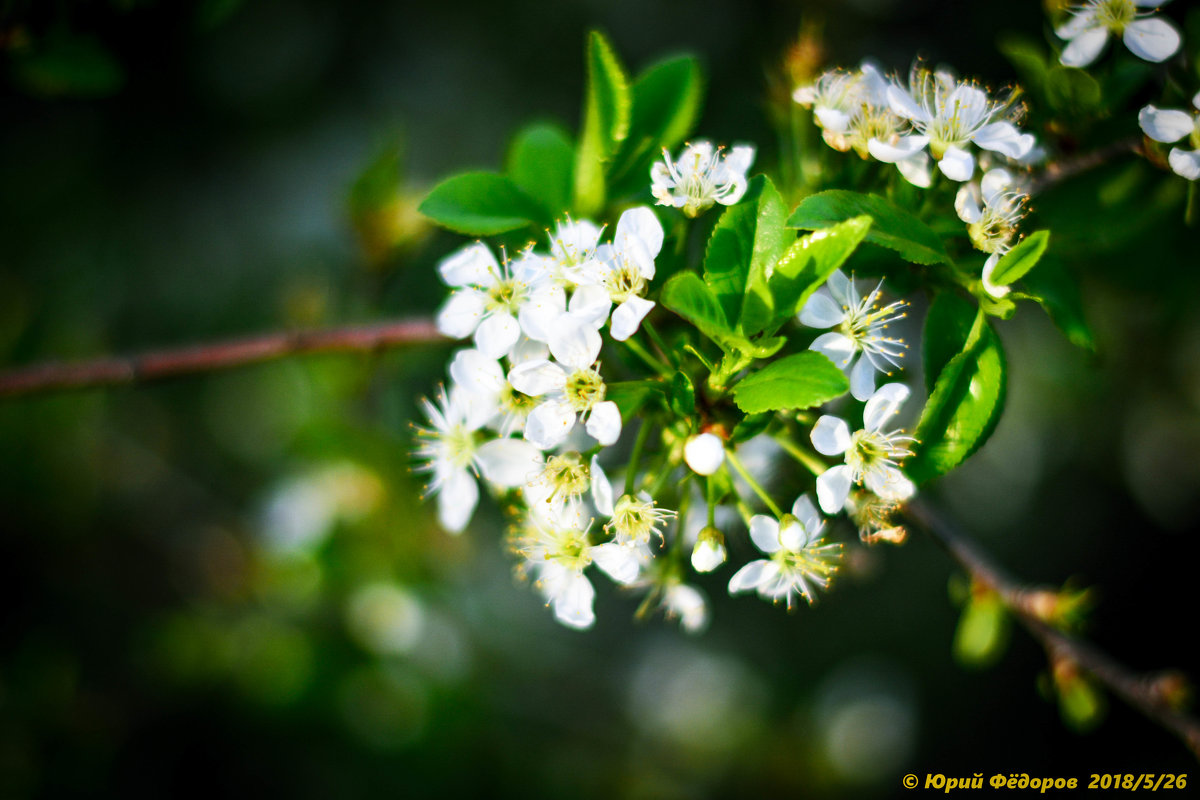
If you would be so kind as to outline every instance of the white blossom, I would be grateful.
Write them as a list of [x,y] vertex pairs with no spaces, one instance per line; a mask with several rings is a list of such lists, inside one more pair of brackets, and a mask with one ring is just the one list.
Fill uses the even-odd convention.
[[[1148,137],[1156,141],[1166,143],[1173,143],[1186,138],[1191,148],[1173,147],[1168,156],[1169,164],[1175,173],[1191,181],[1200,179],[1200,115],[1177,109],[1159,109],[1152,105],[1148,105],[1139,112],[1139,125]],[[1193,107],[1200,112],[1200,92],[1192,98]]]
[[901,501],[908,499],[915,493],[915,487],[899,468],[898,462],[912,453],[907,446],[914,440],[899,430],[884,431],[883,425],[897,413],[910,392],[905,384],[891,383],[879,388],[867,402],[864,411],[864,427],[852,434],[846,421],[827,414],[818,419],[809,436],[816,450],[827,456],[844,455],[845,463],[828,469],[817,480],[817,494],[820,507],[829,515],[843,510],[852,485],[862,485],[884,500]]
[[720,437],[712,433],[703,433],[688,439],[684,449],[684,458],[686,463],[695,473],[705,476],[710,476],[717,472],[723,463],[725,458],[724,442]]
[[748,145],[735,145],[727,155],[708,141],[702,140],[686,146],[677,160],[673,161],[668,151],[663,149],[663,160],[654,164],[651,170],[651,190],[658,204],[680,208],[687,217],[696,217],[716,203],[732,205],[739,201],[747,189],[747,173],[755,157],[755,149]]
[[841,552],[841,545],[822,543],[824,523],[807,495],[801,495],[793,505],[791,513],[778,520],[766,515],[757,515],[751,518],[749,528],[752,541],[768,558],[749,562],[731,577],[728,588],[730,594],[753,591],[761,597],[776,602],[785,601],[790,610],[797,595],[812,604],[816,588],[825,589],[836,571]]
[[726,560],[727,556],[723,535],[719,529],[705,526],[698,534],[691,556],[691,564],[696,571],[702,573],[710,572],[718,568]]
[[962,186],[956,196],[955,207],[959,217],[968,224],[968,235],[976,249],[990,254],[983,268],[982,280],[985,290],[994,297],[1002,297],[1009,292],[1008,286],[997,286],[991,282],[991,277],[1000,258],[1010,250],[1014,243],[1019,222],[1024,216],[1029,195],[1019,185],[1007,170],[998,168],[987,171],[979,184],[972,183]]
[[887,327],[906,316],[904,300],[880,306],[881,281],[867,295],[860,295],[853,280],[837,269],[830,276],[825,286],[813,293],[798,316],[799,322],[810,327],[835,329],[815,339],[810,348],[825,355],[839,367],[849,371],[852,396],[859,400],[867,400],[875,390],[876,371],[890,375],[893,368],[899,368],[899,359],[903,357],[907,346],[902,340],[889,335]]
[[1072,67],[1085,67],[1097,59],[1111,35],[1119,36],[1129,50],[1141,59],[1155,63],[1164,61],[1178,51],[1182,40],[1179,32],[1170,22],[1149,12],[1138,12],[1138,8],[1154,9],[1165,4],[1167,0],[1088,0],[1084,4],[1071,9],[1071,18],[1054,32],[1068,43],[1060,57],[1062,64]]
[[678,618],[681,626],[687,633],[696,634],[703,632],[709,621],[709,610],[704,594],[694,587],[685,583],[675,582],[664,588],[661,604],[668,618]]
[[518,574],[532,579],[535,587],[547,601],[558,621],[570,627],[584,629],[591,627],[595,620],[593,606],[595,590],[583,571],[592,563],[595,548],[590,544],[588,531],[572,517],[557,517],[553,515],[530,515],[511,541],[512,550],[524,560],[517,567]]

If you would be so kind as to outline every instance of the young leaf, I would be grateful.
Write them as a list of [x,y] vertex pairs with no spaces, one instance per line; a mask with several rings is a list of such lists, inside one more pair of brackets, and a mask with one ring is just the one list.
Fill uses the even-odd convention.
[[1024,282],[1026,288],[1043,307],[1056,325],[1073,345],[1095,352],[1096,348],[1095,339],[1085,317],[1078,285],[1062,263],[1051,257],[1035,272],[1028,275]]
[[695,411],[695,393],[692,381],[687,374],[682,371],[676,371],[668,387],[669,404],[673,412],[680,417],[686,417],[692,415]]
[[717,297],[705,282],[696,274],[689,272],[683,272],[677,274],[667,281],[662,290],[660,298],[664,306],[695,325],[702,333],[718,343],[726,342],[733,334]]
[[574,162],[574,147],[569,137],[557,126],[537,123],[526,127],[516,136],[510,148],[506,162],[506,174],[518,188],[541,203],[552,217],[557,217],[570,209]]
[[986,592],[971,597],[961,615],[955,635],[953,648],[957,660],[965,666],[980,668],[993,664],[1003,652],[1008,636],[1008,614],[1000,598],[993,592]]
[[420,212],[442,226],[463,234],[480,236],[496,234],[521,228],[536,223],[544,224],[549,221],[545,210],[506,177],[492,172],[471,172],[453,176],[436,185],[418,208]]
[[593,216],[602,209],[606,201],[605,165],[615,154],[628,133],[632,106],[627,76],[608,40],[598,30],[589,33],[586,57],[588,81],[583,122],[574,175],[574,208],[582,216]]
[[976,316],[964,350],[952,358],[939,373],[914,435],[917,441],[915,457],[905,465],[905,471],[917,484],[945,474],[980,448],[994,429],[1002,410],[1006,386],[1006,364],[999,339],[986,321],[986,317],[981,310]]
[[1052,68],[1045,74],[1044,89],[1047,101],[1051,108],[1069,116],[1089,115],[1096,112],[1102,105],[1102,90],[1100,84],[1086,70],[1059,65]]
[[[756,177],[751,183],[762,181],[762,189],[752,208],[755,213],[753,244],[750,256],[744,296],[737,325],[744,335],[751,336],[767,329],[776,314],[776,304],[770,283],[777,264],[797,238],[795,232],[786,227],[787,205],[766,175]],[[744,201],[735,207],[745,206]]]
[[808,230],[817,230],[859,215],[871,216],[874,222],[866,241],[897,251],[905,260],[919,264],[951,263],[941,240],[935,232],[909,212],[894,205],[880,196],[843,190],[830,190],[812,195],[803,200],[787,222],[788,226]]
[[606,388],[606,399],[611,400],[617,404],[621,412],[623,419],[628,420],[649,403],[656,403],[664,399],[664,392],[662,384],[654,381],[640,380],[609,383]]
[[1050,232],[1046,230],[1040,230],[1024,238],[999,260],[991,276],[991,282],[998,286],[1006,286],[1021,278],[1035,267],[1045,252],[1048,245]]
[[976,310],[971,303],[952,293],[947,292],[938,295],[931,305],[926,317],[923,335],[923,355],[924,377],[927,390],[932,393],[936,380],[950,360],[964,350],[976,316]]
[[826,356],[812,351],[804,351],[780,359],[751,374],[736,384],[733,390],[735,405],[748,414],[779,410],[811,408],[841,396],[849,391],[848,378]]

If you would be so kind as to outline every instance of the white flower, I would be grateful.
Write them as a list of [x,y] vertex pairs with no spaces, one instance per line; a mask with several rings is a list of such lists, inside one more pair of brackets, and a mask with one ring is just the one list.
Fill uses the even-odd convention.
[[654,558],[649,545],[642,543],[626,543],[611,541],[591,548],[595,564],[614,581],[623,586],[634,586],[642,582],[642,576],[648,569]]
[[[565,302],[563,289],[557,285],[542,259],[527,253],[513,262],[499,263],[486,245],[477,243],[465,247],[443,260],[437,268],[446,284],[457,288],[437,314],[436,324],[440,332],[453,338],[463,338],[474,333],[475,346],[488,357],[499,358],[508,353],[519,340],[525,318],[532,313],[535,321],[541,321],[541,316],[557,314]],[[529,337],[538,338],[533,332],[526,330]]]
[[558,270],[565,276],[568,272],[585,264],[593,259],[603,230],[589,220],[574,221],[568,218],[565,222],[559,222],[550,240],[551,257],[555,260]]
[[720,437],[712,433],[703,433],[689,439],[684,448],[684,458],[688,466],[699,475],[707,476],[714,475],[723,463],[725,458],[724,442]]
[[955,181],[966,181],[972,177],[975,167],[975,156],[967,149],[971,144],[1016,159],[1024,157],[1034,146],[1034,136],[1023,134],[1006,118],[1013,103],[1012,95],[994,100],[982,89],[970,82],[956,80],[949,72],[934,72],[915,65],[911,73],[908,91],[894,84],[887,87],[888,102],[893,111],[910,122],[917,133],[901,136],[894,143],[872,138],[868,145],[869,152],[880,161],[898,162],[928,148],[943,174]]
[[[1180,147],[1173,147],[1169,154],[1169,163],[1175,173],[1189,180],[1200,180],[1200,115],[1174,109],[1159,109],[1152,105],[1148,105],[1139,112],[1139,124],[1146,135],[1158,142],[1171,143],[1187,138],[1192,149],[1186,150]],[[1192,105],[1200,111],[1200,92],[1192,98]]]
[[791,610],[796,595],[811,603],[815,600],[814,587],[825,589],[836,570],[841,552],[841,544],[822,544],[823,522],[808,496],[802,494],[794,503],[791,513],[778,520],[761,514],[751,518],[749,527],[751,538],[758,549],[770,557],[747,563],[731,577],[728,588],[730,594],[754,591],[761,597],[776,602],[784,599]]
[[606,386],[595,364],[601,348],[600,334],[588,320],[571,313],[561,314],[549,344],[555,361],[544,359],[527,361],[516,366],[509,373],[508,380],[518,392],[542,399],[526,419],[524,434],[526,440],[544,450],[552,449],[567,438],[578,417],[585,420],[587,432],[603,445],[612,445],[619,438],[621,427],[620,411],[614,402],[604,400]]
[[558,621],[573,628],[584,629],[591,627],[595,620],[593,606],[595,590],[583,571],[593,562],[594,549],[590,544],[587,530],[572,519],[560,519],[549,516],[538,515],[528,517],[525,524],[514,536],[511,543],[513,551],[525,559],[517,568],[518,573],[533,580],[535,588],[544,596]]
[[638,498],[627,494],[621,496],[614,505],[609,522],[605,526],[606,531],[612,534],[616,543],[647,546],[655,534],[662,540],[663,534],[659,527],[675,516],[676,512],[672,510],[658,507],[649,494],[643,492]]
[[998,168],[987,171],[979,185],[972,183],[962,186],[956,196],[955,207],[959,217],[968,224],[968,234],[976,249],[990,254],[984,265],[982,279],[986,291],[994,297],[1002,297],[1009,292],[1009,287],[993,285],[990,279],[999,259],[1011,249],[1019,222],[1024,216],[1029,195],[1020,189],[1008,171]]
[[678,618],[682,627],[687,633],[694,634],[700,633],[708,626],[709,612],[705,596],[697,589],[685,583],[672,583],[664,590],[661,604],[668,618]]
[[478,502],[479,490],[472,472],[476,470],[493,485],[504,489],[523,485],[541,465],[542,455],[536,448],[520,440],[504,438],[481,442],[479,431],[495,413],[494,407],[477,396],[453,389],[448,396],[443,389],[437,405],[425,399],[423,405],[431,427],[416,429],[420,442],[414,454],[426,462],[420,469],[433,474],[426,494],[438,494],[438,514],[441,525],[452,533],[461,532],[469,521]]
[[817,478],[817,495],[822,510],[829,514],[837,513],[844,507],[852,484],[863,485],[884,500],[901,501],[908,499],[916,492],[914,486],[898,467],[898,462],[912,453],[907,446],[914,440],[898,430],[884,431],[883,426],[896,412],[909,395],[908,387],[897,382],[881,386],[867,402],[864,411],[864,428],[851,434],[848,425],[841,418],[825,415],[818,419],[810,435],[814,447],[823,455],[845,455],[845,464],[830,468]]
[[[491,358],[476,349],[465,349],[456,353],[449,367],[449,373],[454,383],[461,391],[478,396],[478,402],[493,407],[495,416],[487,423],[503,436],[521,431],[528,414],[537,404],[536,400],[515,390],[507,379],[504,368],[497,359]],[[545,346],[526,339],[516,345],[509,357],[516,363],[537,358],[544,359],[546,354]]]
[[1072,67],[1084,67],[1095,61],[1103,49],[1110,35],[1120,36],[1130,51],[1140,58],[1156,63],[1166,60],[1179,49],[1181,38],[1177,29],[1165,19],[1138,12],[1137,7],[1153,9],[1165,4],[1167,0],[1088,0],[1085,4],[1071,9],[1071,19],[1055,31],[1059,37],[1069,41],[1061,56],[1061,64]]
[[714,527],[705,527],[698,534],[691,556],[691,564],[696,571],[702,573],[711,572],[725,562],[727,554],[724,542],[724,537],[720,530]]
[[655,260],[662,247],[664,233],[661,224],[651,209],[641,206],[626,210],[618,221],[613,242],[597,247],[594,258],[590,258],[565,273],[579,284],[570,301],[570,313],[589,319],[599,329],[605,322],[614,303],[610,332],[615,340],[624,341],[636,332],[641,322],[656,303],[643,298],[649,282],[655,277]]
[[907,303],[900,300],[884,306],[878,305],[882,281],[866,296],[860,296],[853,281],[840,270],[835,270],[824,286],[811,296],[798,316],[800,322],[811,327],[837,329],[817,337],[809,348],[825,355],[840,368],[849,370],[852,395],[859,400],[867,400],[874,392],[876,371],[891,374],[892,367],[899,368],[898,359],[903,357],[907,345],[901,340],[888,335],[886,330],[890,324],[905,317]]
[[668,151],[663,149],[663,161],[655,163],[651,169],[651,190],[658,204],[679,207],[686,216],[694,218],[715,204],[732,205],[739,201],[747,189],[747,173],[755,157],[755,148],[747,145],[734,146],[728,155],[724,155],[721,148],[714,148],[711,142],[702,140],[686,146],[677,161],[673,161]]
[[586,516],[582,503],[585,496],[589,497],[596,512],[610,518],[614,511],[612,487],[598,461],[598,456],[593,456],[590,463],[585,463],[577,451],[548,457],[541,471],[533,475],[522,489],[529,511],[536,514],[548,509],[557,514],[573,516],[581,520]]

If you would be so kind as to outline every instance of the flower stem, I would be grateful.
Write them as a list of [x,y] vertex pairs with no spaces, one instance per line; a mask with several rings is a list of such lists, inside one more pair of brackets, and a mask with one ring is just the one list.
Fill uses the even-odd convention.
[[745,468],[731,448],[726,455],[726,460],[749,486],[772,513],[779,519],[784,514],[761,485]]
[[643,419],[636,436],[627,467],[624,494],[632,495],[636,480],[637,470],[645,444],[652,426],[651,422]]
[[651,322],[648,319],[643,321],[642,325],[653,342],[674,369],[679,369],[679,364],[678,356],[675,351],[667,346],[665,342]]
[[623,342],[629,349],[640,358],[658,374],[664,377],[668,377],[672,374],[669,367],[646,350],[644,346],[635,339],[631,337]]
[[816,476],[823,474],[828,468],[815,454],[792,441],[788,436],[780,434],[775,436],[777,443],[790,455]]

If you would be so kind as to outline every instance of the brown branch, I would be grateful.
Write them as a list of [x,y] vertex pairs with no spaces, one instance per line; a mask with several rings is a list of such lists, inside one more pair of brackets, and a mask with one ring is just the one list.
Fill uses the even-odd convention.
[[403,345],[437,341],[442,338],[431,319],[420,317],[368,325],[318,330],[270,333],[257,336],[121,357],[110,357],[72,363],[48,362],[0,372],[0,398],[68,390],[138,383],[259,363],[284,357],[316,353],[349,352],[370,353]]
[[1100,166],[1118,156],[1126,153],[1141,154],[1142,139],[1141,135],[1115,141],[1103,147],[1049,165],[1034,179],[1030,188],[1030,194],[1035,195],[1054,185],[1081,173]]
[[974,580],[996,593],[1004,604],[1044,648],[1053,664],[1067,663],[1087,673],[1152,721],[1179,737],[1196,756],[1200,759],[1200,722],[1172,706],[1171,697],[1178,696],[1183,680],[1176,672],[1138,673],[1119,663],[1093,645],[1047,624],[1049,601],[1053,602],[1053,591],[1025,586],[1015,580],[942,517],[919,500],[907,506],[907,515],[931,535]]

